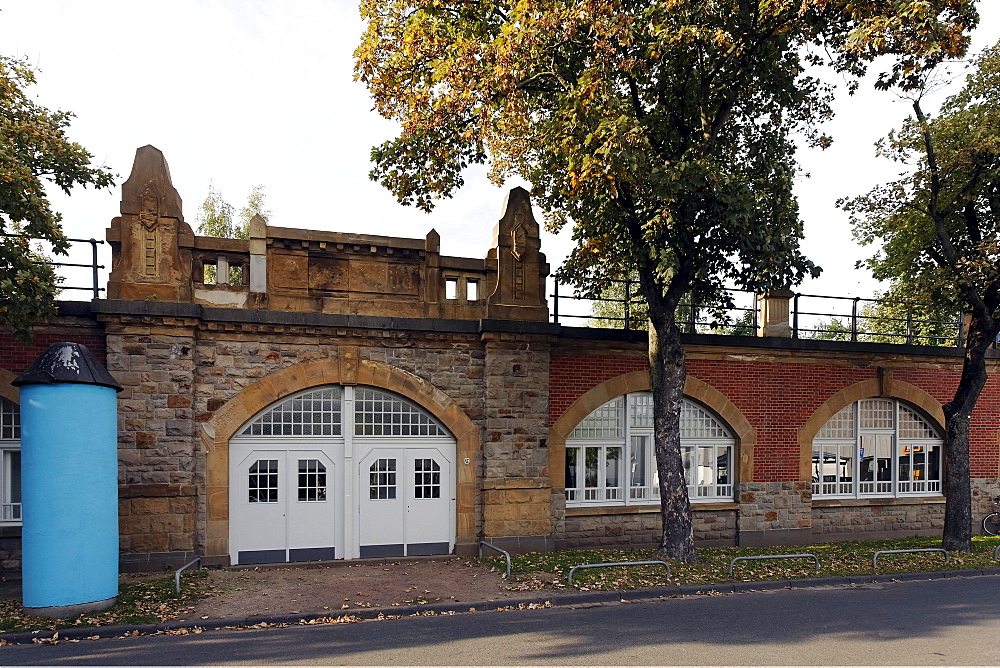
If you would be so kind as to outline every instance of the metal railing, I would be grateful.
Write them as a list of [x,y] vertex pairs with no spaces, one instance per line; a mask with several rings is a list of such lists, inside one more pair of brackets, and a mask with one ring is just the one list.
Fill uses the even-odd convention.
[[620,562],[610,562],[587,564],[576,565],[571,568],[568,574],[568,583],[572,584],[575,571],[579,569],[601,568],[608,567],[640,566],[653,565],[662,565],[665,567],[668,579],[672,577],[669,564],[664,561],[656,560],[650,561]]
[[942,548],[919,548],[915,549],[885,550],[874,552],[872,563],[873,568],[877,568],[878,559],[880,555],[889,554],[922,553],[923,552],[934,552],[943,554],[945,562],[949,562],[949,556],[946,550]]
[[202,559],[201,557],[197,557],[180,568],[175,573],[175,591],[178,596],[181,592],[181,576],[182,572],[193,565],[198,564],[198,569],[201,570],[201,563]]
[[799,554],[789,554],[769,555],[736,557],[730,562],[728,572],[731,577],[733,574],[735,564],[739,561],[764,560],[802,558],[810,558],[814,560],[816,570],[819,571],[820,567],[820,561],[814,554],[808,553],[803,553]]
[[491,549],[503,555],[506,562],[506,579],[510,580],[512,566],[512,562],[510,553],[485,541],[480,541],[479,548],[479,557],[483,557],[483,548],[486,547]]
[[[106,267],[99,263],[97,246],[106,243],[102,240],[69,238],[68,241],[72,244],[86,243],[91,245],[91,263],[60,262],[49,260],[36,260],[35,264],[43,264],[55,267],[87,268],[91,270],[92,281],[90,286],[76,286],[59,284],[55,287],[59,290],[82,290],[92,292],[94,300],[100,298],[100,292],[106,289],[99,286],[99,270]],[[44,241],[35,238],[20,234],[0,233],[0,236],[25,239],[32,241]]]
[[[789,324],[791,338],[874,342],[957,347],[963,346],[966,332],[961,314],[939,320],[920,316],[931,309],[925,305],[892,300],[791,293],[789,308]],[[566,286],[555,282],[550,297],[553,322],[584,326],[634,330],[646,328],[644,301],[638,295],[638,281],[620,280],[610,282],[612,287],[599,296],[589,297],[573,292],[566,294]],[[683,334],[691,333],[760,336],[759,293],[727,287],[726,291],[731,306],[682,301],[677,307],[676,320]],[[892,306],[899,316],[882,313],[872,315],[875,306]]]

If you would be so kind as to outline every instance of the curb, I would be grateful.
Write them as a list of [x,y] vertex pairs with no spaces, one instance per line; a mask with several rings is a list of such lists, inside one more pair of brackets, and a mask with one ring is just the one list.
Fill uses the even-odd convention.
[[687,596],[728,594],[832,586],[850,586],[963,577],[1000,576],[1000,568],[941,571],[837,577],[671,586],[646,589],[590,592],[489,601],[401,606],[386,608],[365,608],[354,611],[332,611],[321,613],[295,614],[171,622],[160,624],[120,625],[97,627],[78,627],[62,629],[0,633],[0,640],[10,644],[29,644],[36,640],[50,640],[58,633],[58,640],[81,640],[96,636],[102,639],[130,635],[148,635],[185,629],[217,630],[232,627],[294,625],[320,619],[356,618],[362,622],[382,618],[466,613],[473,609],[478,612],[513,610],[536,606],[564,607],[635,602]]

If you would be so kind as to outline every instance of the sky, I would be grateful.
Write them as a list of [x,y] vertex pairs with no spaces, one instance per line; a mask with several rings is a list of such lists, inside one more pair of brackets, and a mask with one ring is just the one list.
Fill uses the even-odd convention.
[[[196,229],[198,208],[212,182],[230,204],[240,208],[255,185],[264,184],[271,225],[422,239],[432,227],[440,233],[442,254],[482,258],[492,245],[492,231],[507,191],[523,182],[509,181],[500,188],[489,182],[482,167],[469,169],[464,188],[429,214],[397,204],[391,193],[368,179],[370,148],[394,136],[396,125],[376,115],[364,84],[353,81],[354,52],[363,30],[356,0],[174,0],[170,2],[39,0],[0,0],[0,54],[26,57],[37,70],[38,84],[30,91],[40,104],[76,113],[68,134],[119,176],[112,191],[76,188],[69,197],[49,191],[69,237],[103,239],[111,219],[118,214],[121,183],[128,177],[137,147],[150,144],[163,151],[184,204],[184,219]],[[910,105],[891,94],[864,90],[858,96],[838,98],[836,119],[825,127],[835,140],[830,150],[802,149],[798,155],[804,172],[795,185],[805,229],[804,252],[825,271],[796,289],[809,294],[870,297],[880,286],[854,264],[873,252],[854,243],[846,215],[834,206],[837,198],[859,195],[897,175],[897,165],[874,157],[873,143],[907,117]],[[980,0],[981,25],[974,35],[974,51],[1000,41],[1000,1]],[[573,244],[568,230],[557,236],[543,232],[542,249],[555,270]],[[102,247],[102,263],[110,265],[110,250]]]

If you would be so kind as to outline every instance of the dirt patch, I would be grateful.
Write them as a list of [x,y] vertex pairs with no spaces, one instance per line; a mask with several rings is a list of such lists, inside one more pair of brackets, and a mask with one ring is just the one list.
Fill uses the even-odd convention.
[[540,579],[507,583],[502,573],[460,558],[428,561],[356,564],[315,567],[289,567],[209,571],[211,588],[220,593],[198,603],[187,619],[228,618],[349,611],[365,608],[389,608],[406,605],[446,602],[472,602],[498,600],[523,596],[523,592],[544,585]]

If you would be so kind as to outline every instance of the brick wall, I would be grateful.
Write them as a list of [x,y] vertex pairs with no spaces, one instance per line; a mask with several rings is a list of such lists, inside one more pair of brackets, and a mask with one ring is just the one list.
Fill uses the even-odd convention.
[[[844,365],[813,363],[805,365],[793,358],[788,362],[723,359],[716,360],[688,359],[688,375],[704,381],[725,395],[758,431],[755,451],[754,482],[798,481],[800,452],[796,432],[818,408],[840,390],[861,381],[877,378],[878,369],[868,360],[862,364]],[[633,356],[589,355],[554,351],[552,355],[550,422],[554,422],[576,399],[599,383],[622,374],[647,368],[646,359],[637,353]],[[972,477],[977,478],[996,477],[1000,466],[998,442],[1000,423],[1000,377],[992,374],[974,412],[970,436]],[[960,376],[957,370],[937,368],[913,369],[893,367],[893,378],[920,387],[942,403],[949,401]]]
[[85,345],[97,359],[103,363],[106,358],[105,340],[95,321],[87,319],[57,319],[56,321],[39,329],[31,342],[25,343],[18,341],[8,332],[0,330],[0,367],[18,375],[21,372],[47,349],[51,344],[68,341]]

